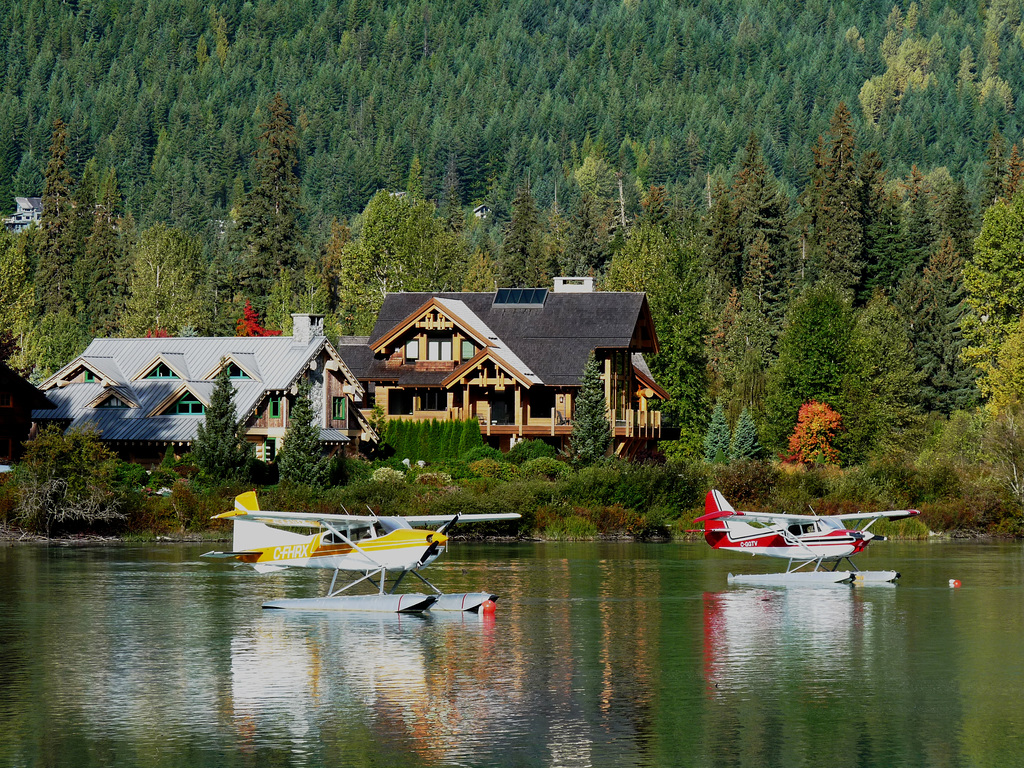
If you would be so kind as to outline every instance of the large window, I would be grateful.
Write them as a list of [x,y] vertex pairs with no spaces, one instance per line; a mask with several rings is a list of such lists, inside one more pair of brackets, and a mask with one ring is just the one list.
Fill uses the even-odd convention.
[[205,410],[204,405],[192,394],[187,392],[180,397],[171,410],[172,413],[181,414],[204,414]]
[[461,359],[464,361],[470,360],[476,353],[473,342],[464,339],[461,344]]
[[419,356],[419,340],[410,340],[405,347],[405,358],[407,362],[414,362],[418,360]]
[[270,418],[281,418],[281,396],[273,396],[269,398],[269,407],[268,409]]
[[332,418],[336,420],[346,420],[346,403],[347,399],[343,396],[341,397],[332,397]]
[[447,407],[447,392],[443,390],[428,390],[420,395],[420,410],[425,411],[444,411]]
[[388,404],[388,415],[413,415],[413,397],[412,393],[402,390],[394,389],[389,391]]
[[427,360],[432,361],[446,361],[452,359],[452,339],[449,337],[445,338],[430,338],[427,342]]

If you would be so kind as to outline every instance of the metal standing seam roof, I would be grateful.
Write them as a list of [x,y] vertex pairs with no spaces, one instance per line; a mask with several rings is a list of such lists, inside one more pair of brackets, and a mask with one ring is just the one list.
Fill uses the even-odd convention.
[[[214,380],[162,379],[129,379],[147,371],[160,356],[179,371],[208,372],[217,369],[222,358],[233,359],[250,374],[261,378],[234,379],[236,417],[242,419],[254,410],[267,392],[287,390],[305,369],[309,362],[328,343],[325,337],[316,337],[305,345],[294,343],[292,337],[208,337],[202,338],[124,339],[95,339],[83,355],[70,363],[44,384],[47,395],[57,407],[53,410],[34,411],[35,418],[70,420],[70,428],[95,425],[105,440],[138,440],[188,442],[195,438],[197,425],[204,420],[203,414],[150,415],[176,393],[189,390],[208,405],[215,386]],[[107,388],[101,382],[79,383],[56,386],[57,380],[75,369],[84,360],[97,362],[108,378],[117,383]],[[89,404],[97,400],[104,392],[121,393],[138,404],[137,408],[89,408]],[[118,379],[113,379],[114,371],[118,371]]]

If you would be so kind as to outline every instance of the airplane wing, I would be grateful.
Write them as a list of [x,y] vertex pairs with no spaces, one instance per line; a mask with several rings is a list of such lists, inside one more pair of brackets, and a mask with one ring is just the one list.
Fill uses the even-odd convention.
[[[463,514],[458,517],[459,524],[467,522],[478,522],[508,520],[520,519],[521,515],[517,513],[495,513],[491,514]],[[418,523],[424,525],[430,525],[447,522],[453,519],[455,515],[427,515],[423,516],[405,516],[402,518],[412,524]]]
[[217,515],[212,519],[237,519],[274,525],[286,525],[292,527],[321,528],[323,523],[342,524],[348,525],[359,524],[368,526],[380,518],[370,515],[361,515],[318,513],[290,512],[259,510],[236,510],[230,511]]
[[724,510],[707,513],[694,519],[694,522],[701,522],[716,519],[740,517],[747,521],[786,525],[797,523],[806,523],[815,521],[820,516],[777,513],[765,513],[742,511]]
[[919,516],[921,511],[913,509],[901,510],[882,511],[870,513],[861,512],[857,513],[852,513],[830,516],[830,519],[847,521],[856,520],[875,520],[881,518],[896,520]]
[[[366,515],[267,511],[234,510],[214,516],[215,519],[237,519],[274,525],[284,525],[292,527],[321,528],[324,523],[347,525],[362,525],[367,526],[390,518]],[[521,515],[517,513],[497,513],[493,514],[464,514],[459,517],[459,522],[479,522],[520,519]],[[422,516],[402,516],[397,518],[408,522],[411,527],[444,523],[452,520],[455,515],[426,515]]]

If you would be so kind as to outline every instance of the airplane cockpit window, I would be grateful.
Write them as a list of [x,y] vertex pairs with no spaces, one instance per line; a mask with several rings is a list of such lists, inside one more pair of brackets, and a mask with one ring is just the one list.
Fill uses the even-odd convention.
[[807,533],[813,532],[814,528],[814,523],[810,524],[791,524],[788,528],[789,532],[794,535],[801,535]]

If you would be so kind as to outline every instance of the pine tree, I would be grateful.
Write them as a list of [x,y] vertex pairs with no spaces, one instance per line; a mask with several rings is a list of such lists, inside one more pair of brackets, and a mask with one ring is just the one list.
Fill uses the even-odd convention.
[[845,291],[855,291],[861,282],[862,272],[863,225],[861,206],[860,180],[854,160],[855,143],[849,110],[841,101],[832,117],[828,142],[821,138],[814,150],[814,167],[811,184],[803,196],[808,232],[808,243],[812,280],[829,279]]
[[719,402],[715,406],[708,429],[704,439],[704,457],[707,462],[723,462],[728,456],[732,436],[728,424],[723,403]]
[[329,459],[323,455],[320,439],[320,426],[310,398],[311,384],[307,378],[302,378],[299,383],[294,403],[289,412],[289,422],[282,448],[277,460],[281,478],[297,484],[304,484],[314,487],[322,487],[327,484]]
[[572,430],[570,438],[571,456],[574,463],[580,466],[590,465],[604,457],[612,440],[609,422],[607,418],[603,384],[600,371],[600,365],[592,352],[584,368],[581,380],[581,385],[575,400]]
[[986,208],[996,202],[996,200],[1003,196],[1007,170],[1006,143],[995,125],[989,142],[985,163],[982,170],[982,207]]
[[86,243],[84,258],[85,287],[83,306],[79,309],[88,318],[87,329],[92,336],[111,336],[115,331],[125,304],[127,280],[124,274],[125,266],[118,231],[120,197],[115,169],[110,168],[101,183],[99,198],[100,202],[94,215],[92,228]]
[[501,287],[536,287],[542,285],[541,262],[541,245],[539,221],[539,215],[529,187],[525,185],[520,188],[513,204],[512,217],[505,230],[501,251]]
[[736,212],[736,226],[743,257],[740,274],[746,271],[746,264],[750,257],[750,251],[760,239],[773,257],[780,253],[786,241],[786,220],[789,208],[789,201],[776,181],[765,161],[756,135],[752,132],[742,153],[740,169],[733,180],[732,193],[732,204]]
[[43,236],[39,257],[39,264],[35,281],[37,302],[40,313],[44,314],[64,309],[73,310],[73,276],[75,251],[72,246],[73,236],[73,211],[71,194],[72,180],[67,167],[67,128],[61,118],[54,120],[43,200],[43,213],[41,221]]
[[756,425],[748,408],[743,408],[734,430],[729,448],[729,461],[751,460],[760,458],[761,452]]
[[605,242],[606,231],[600,220],[599,203],[591,193],[585,193],[575,214],[571,219],[566,258],[569,266],[568,273],[574,276],[596,275],[603,271],[608,255]]
[[206,411],[204,420],[197,426],[197,437],[192,446],[192,456],[202,475],[207,481],[216,482],[240,479],[240,475],[251,453],[251,447],[244,437],[244,429],[236,418],[234,400],[234,386],[230,378],[229,367],[226,360],[221,360],[221,369],[216,378],[210,405]]
[[297,267],[303,242],[299,221],[302,212],[299,181],[296,171],[298,156],[297,132],[287,102],[279,92],[268,105],[269,118],[262,126],[255,163],[256,186],[245,198],[239,209],[237,235],[240,240],[241,284],[257,303],[257,309],[263,309],[274,282],[283,271],[291,271]]

